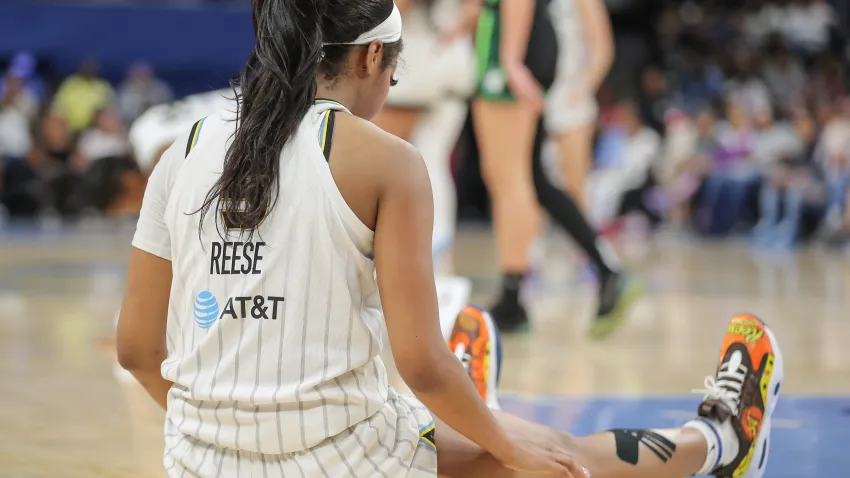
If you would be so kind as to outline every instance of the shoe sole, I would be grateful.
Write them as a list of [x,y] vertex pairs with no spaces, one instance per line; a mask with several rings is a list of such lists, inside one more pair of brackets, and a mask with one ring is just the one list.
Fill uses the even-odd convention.
[[773,372],[768,387],[768,395],[763,422],[757,440],[756,448],[753,454],[750,468],[740,478],[762,478],[766,471],[770,446],[770,435],[772,423],[772,417],[779,400],[784,373],[784,365],[782,353],[778,342],[773,333],[763,320],[754,315],[749,314],[761,323],[772,347],[774,358]]
[[[500,352],[501,346],[501,342],[498,329],[491,315],[484,309],[478,306],[471,306],[465,306],[458,316],[463,315],[473,318],[478,322],[479,326],[484,328],[487,332],[488,342],[488,348],[490,355],[487,361],[488,365],[486,391],[487,396],[481,398],[484,398],[489,408],[497,410],[501,408],[498,400],[497,389],[497,385],[499,378],[501,356]],[[455,353],[455,342],[453,333],[448,342],[449,348]]]
[[621,326],[635,302],[642,294],[642,287],[638,282],[633,279],[627,279],[627,284],[616,306],[608,315],[596,318],[590,329],[590,337],[596,340],[602,340],[608,337]]

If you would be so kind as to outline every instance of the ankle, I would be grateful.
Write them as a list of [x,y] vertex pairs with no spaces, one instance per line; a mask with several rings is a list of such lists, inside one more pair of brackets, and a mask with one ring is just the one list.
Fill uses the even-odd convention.
[[683,428],[691,428],[701,433],[706,441],[706,458],[704,463],[696,475],[708,475],[719,468],[731,463],[737,456],[739,451],[739,445],[737,436],[729,420],[721,423],[711,419],[699,418],[685,424]]
[[499,302],[502,303],[519,304],[519,295],[526,276],[526,272],[507,271],[502,274],[502,284]]

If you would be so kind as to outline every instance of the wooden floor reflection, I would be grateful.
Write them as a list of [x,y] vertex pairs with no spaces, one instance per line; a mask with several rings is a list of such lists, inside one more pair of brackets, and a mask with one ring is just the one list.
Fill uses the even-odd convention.
[[[534,328],[528,335],[505,337],[502,393],[531,399],[547,396],[585,397],[638,397],[681,396],[702,385],[703,377],[713,371],[726,321],[736,312],[755,312],[772,326],[782,345],[786,362],[786,394],[808,396],[850,396],[850,318],[847,314],[850,288],[850,259],[829,251],[809,250],[791,254],[762,255],[736,243],[709,244],[670,238],[621,248],[627,265],[644,282],[645,294],[622,330],[603,344],[589,341],[584,333],[594,306],[592,284],[584,280],[564,240],[556,237],[545,244],[546,266],[537,273],[529,293]],[[109,347],[98,347],[98,340],[111,334],[123,286],[128,237],[121,231],[108,234],[0,237],[0,377],[0,477],[162,477],[161,464],[163,415],[133,382],[121,380]],[[486,302],[498,282],[490,236],[483,230],[462,231],[455,253],[456,272],[473,278],[476,300]]]

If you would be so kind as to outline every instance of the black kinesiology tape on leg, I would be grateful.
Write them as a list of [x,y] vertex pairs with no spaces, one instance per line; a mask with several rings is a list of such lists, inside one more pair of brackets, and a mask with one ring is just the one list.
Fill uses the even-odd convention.
[[632,465],[637,465],[639,456],[639,444],[643,443],[651,451],[664,463],[671,459],[676,449],[676,444],[658,433],[650,430],[615,429],[617,430],[609,430],[614,434],[617,454],[621,460]]

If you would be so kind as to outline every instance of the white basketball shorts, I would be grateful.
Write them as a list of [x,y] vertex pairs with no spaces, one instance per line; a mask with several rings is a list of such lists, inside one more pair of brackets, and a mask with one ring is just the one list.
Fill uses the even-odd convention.
[[545,123],[547,131],[551,134],[555,135],[563,133],[579,127],[594,123],[598,116],[598,105],[594,96],[585,94],[581,96],[575,95],[573,84],[566,78],[558,78],[547,96],[545,108]]
[[299,477],[353,478],[357,477],[414,478],[432,478],[437,476],[437,456],[434,441],[434,421],[428,410],[412,396],[400,395],[390,388],[387,403],[376,414],[312,448],[301,452],[284,455],[272,455],[222,448],[182,434],[166,419],[164,464],[170,478],[193,476],[205,478],[242,476],[272,478]]

